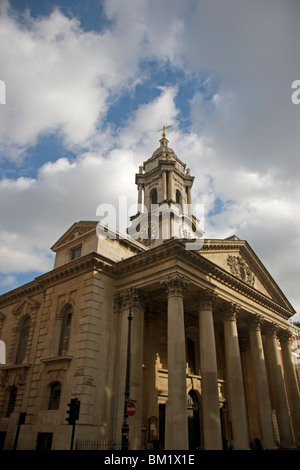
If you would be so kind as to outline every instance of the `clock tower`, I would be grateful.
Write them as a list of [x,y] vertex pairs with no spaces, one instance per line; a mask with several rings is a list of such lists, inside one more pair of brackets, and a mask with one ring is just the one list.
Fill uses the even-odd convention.
[[179,159],[174,151],[168,145],[169,141],[167,140],[164,126],[160,145],[154,152],[151,157],[140,166],[135,181],[138,191],[138,198],[137,213],[130,218],[131,224],[127,231],[131,237],[150,247],[154,247],[166,240],[173,238],[192,240],[203,236],[203,232],[198,228],[198,221],[193,214],[191,191],[194,179],[186,165]]

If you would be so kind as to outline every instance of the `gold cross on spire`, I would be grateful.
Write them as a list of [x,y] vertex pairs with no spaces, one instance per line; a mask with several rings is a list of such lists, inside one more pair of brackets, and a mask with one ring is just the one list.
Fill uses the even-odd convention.
[[163,126],[163,128],[157,131],[159,132],[163,131],[162,137],[164,138],[166,137],[165,130],[170,128],[173,126],[171,125],[167,126]]

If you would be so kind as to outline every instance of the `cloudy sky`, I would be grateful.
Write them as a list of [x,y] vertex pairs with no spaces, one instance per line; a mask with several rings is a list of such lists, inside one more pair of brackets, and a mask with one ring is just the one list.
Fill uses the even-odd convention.
[[248,241],[296,310],[300,312],[300,191],[299,186],[300,106],[292,102],[292,83],[300,78],[300,1],[294,0],[0,0],[0,80],[5,86],[5,105],[2,92],[0,108],[0,293],[10,290],[53,268],[53,255],[49,247],[77,220],[96,220],[97,207],[102,203],[118,204],[119,196],[128,196],[128,206],[136,202],[135,172],[159,145],[161,134],[157,131],[164,125],[173,125],[167,134],[170,146],[187,165],[195,177],[193,201],[205,204],[205,237],[224,238],[234,234]]

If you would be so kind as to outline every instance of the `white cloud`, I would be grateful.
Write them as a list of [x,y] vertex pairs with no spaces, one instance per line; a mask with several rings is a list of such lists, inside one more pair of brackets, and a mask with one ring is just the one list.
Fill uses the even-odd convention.
[[[71,147],[82,146],[96,133],[97,126],[107,111],[107,101],[111,93],[117,92],[119,87],[126,87],[136,71],[137,58],[125,49],[125,44],[121,42],[108,31],[101,34],[81,31],[77,19],[66,18],[57,8],[49,17],[36,20],[28,19],[25,25],[20,26],[8,12],[4,12],[0,18],[0,42],[10,46],[1,48],[0,57],[4,72],[3,78],[7,86],[7,105],[1,108],[1,120],[0,133],[2,152],[10,152],[14,155],[17,150],[36,143],[41,133],[58,131],[63,135],[66,144]],[[129,56],[134,57],[134,63],[128,63],[126,59]]]
[[[267,2],[228,1],[196,2],[168,1],[160,2],[133,0],[129,2],[110,0],[103,4],[111,24],[100,33],[84,31],[76,18],[68,18],[57,9],[48,17],[33,19],[28,14],[21,25],[15,16],[9,14],[7,3],[2,3],[0,21],[0,41],[10,46],[0,49],[1,73],[7,89],[7,104],[0,107],[0,148],[5,158],[17,158],[42,135],[55,132],[62,136],[65,146],[77,152],[78,157],[73,161],[57,156],[56,161],[45,163],[34,178],[4,179],[0,181],[2,271],[11,277],[14,272],[34,269],[44,271],[50,266],[49,248],[75,220],[95,218],[97,205],[104,202],[118,204],[118,195],[128,195],[130,204],[136,202],[134,175],[140,164],[152,155],[161,136],[156,132],[163,124],[174,124],[168,135],[170,145],[195,175],[194,197],[197,202],[206,203],[206,214],[213,211],[217,198],[223,203],[222,211],[205,219],[206,236],[225,237],[234,234],[248,240],[296,308],[300,309],[300,298],[298,292],[299,269],[294,261],[300,256],[299,237],[299,141],[300,108],[291,103],[291,82],[300,77],[298,56],[299,46],[299,2],[276,2],[276,9]],[[131,90],[146,77],[142,65],[145,60],[169,64],[188,76],[205,77],[189,101],[191,132],[183,132],[177,103],[179,84],[162,82],[159,96],[128,115],[127,121],[116,131],[105,124],[108,108],[126,90]]]

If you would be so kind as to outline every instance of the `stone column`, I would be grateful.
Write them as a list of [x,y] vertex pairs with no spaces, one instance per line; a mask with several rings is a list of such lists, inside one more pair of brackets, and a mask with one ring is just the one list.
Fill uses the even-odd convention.
[[217,364],[215,338],[213,316],[213,302],[216,296],[213,292],[207,290],[201,295],[201,299],[199,303],[199,326],[200,348],[200,364],[201,378],[202,400],[203,427],[204,433],[204,448],[207,450],[222,450],[222,444],[219,399]]
[[187,186],[187,197],[188,211],[188,215],[192,215],[193,212],[192,207],[192,201],[191,190],[191,186]]
[[291,345],[291,339],[292,335],[290,331],[283,330],[279,332],[279,336],[281,347],[283,363],[285,384],[290,410],[291,419],[293,428],[296,445],[299,447],[300,445],[300,409],[299,390],[296,376],[295,365],[292,360]]
[[168,176],[168,190],[167,188],[168,195],[168,199],[174,201],[173,188],[173,171],[169,171]]
[[225,354],[227,375],[226,380],[229,397],[229,406],[232,424],[233,440],[233,448],[236,450],[249,449],[249,444],[246,409],[240,352],[236,319],[239,308],[236,304],[231,304],[226,310],[224,321]]
[[261,317],[258,315],[254,315],[248,320],[251,352],[253,366],[255,386],[261,434],[262,445],[266,449],[274,449],[277,447],[275,442],[272,415],[271,403],[268,383],[266,369],[261,332]]
[[167,171],[163,170],[162,175],[163,191],[163,200],[164,202],[167,198],[167,185],[166,172]]
[[134,400],[136,407],[136,412],[133,418],[129,418],[129,426],[130,432],[129,434],[130,450],[139,450],[141,449],[143,405],[143,366],[144,332],[144,310],[142,305],[140,296],[135,289],[131,293],[132,328],[131,345],[131,363],[130,386],[130,400]]
[[142,203],[143,203],[142,199],[143,199],[142,197],[143,193],[142,195],[143,190],[142,188],[142,184],[138,184],[138,212],[142,213],[143,212],[143,208]]
[[270,373],[270,378],[273,394],[280,439],[280,447],[285,448],[290,448],[295,447],[294,438],[292,430],[288,406],[286,393],[282,371],[281,362],[278,347],[276,334],[277,330],[276,325],[272,323],[265,325],[264,332],[266,336],[266,340],[265,347],[269,365]]
[[183,295],[185,286],[187,288],[187,282],[181,277],[175,274],[162,284],[166,290],[168,301],[168,331],[167,335],[168,343],[168,397],[166,427],[166,437],[165,441],[167,450],[184,450],[188,449],[188,430],[187,407],[186,376],[186,362],[185,339],[184,316]]

